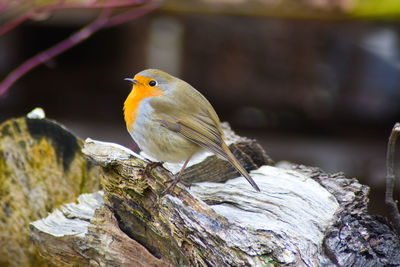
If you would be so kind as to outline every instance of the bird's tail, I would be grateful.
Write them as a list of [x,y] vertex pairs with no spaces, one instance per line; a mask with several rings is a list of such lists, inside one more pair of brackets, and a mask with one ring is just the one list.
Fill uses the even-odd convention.
[[236,169],[238,171],[243,175],[256,191],[260,192],[261,191],[255,182],[248,173],[239,162],[231,152],[229,148],[228,148],[226,144],[223,145],[223,150],[224,150],[226,154],[226,158]]

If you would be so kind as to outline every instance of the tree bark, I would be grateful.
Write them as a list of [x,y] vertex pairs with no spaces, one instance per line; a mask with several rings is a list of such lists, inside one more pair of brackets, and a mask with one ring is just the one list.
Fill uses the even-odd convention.
[[[103,167],[102,183],[104,203],[91,206],[93,216],[88,216],[84,229],[75,231],[71,236],[71,225],[75,225],[80,215],[69,216],[62,208],[62,219],[52,220],[48,218],[31,223],[32,238],[44,257],[57,265],[87,263],[103,266],[111,265],[115,266],[132,265],[140,263],[144,266],[164,265],[181,266],[263,266],[267,265],[308,266],[364,266],[400,264],[400,240],[388,222],[382,217],[372,216],[367,213],[368,187],[360,184],[354,179],[346,179],[343,174],[328,174],[318,169],[289,163],[282,163],[277,166],[264,165],[252,171],[251,175],[261,189],[260,193],[253,190],[243,177],[228,180],[224,183],[209,182],[193,183],[189,189],[179,184],[171,194],[161,195],[168,185],[167,181],[172,178],[171,173],[161,167],[156,167],[147,174],[143,173],[147,162],[136,157],[127,149],[115,144],[89,140],[85,142],[83,152],[92,162]],[[92,240],[112,240],[118,244],[114,248]],[[58,250],[57,242],[69,244],[70,252],[66,252],[61,244]],[[208,164],[207,158],[195,164]],[[53,234],[54,228],[61,229],[61,233]],[[54,244],[54,249],[46,249],[47,244]],[[136,250],[136,254],[127,251],[130,247]],[[86,211],[86,207],[76,209]],[[94,257],[96,263],[90,263]]]

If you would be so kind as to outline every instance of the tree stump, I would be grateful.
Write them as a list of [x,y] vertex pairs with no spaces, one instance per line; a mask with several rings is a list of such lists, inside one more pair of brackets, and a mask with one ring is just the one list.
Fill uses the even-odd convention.
[[102,170],[85,159],[81,152],[83,141],[57,123],[39,116],[34,112],[25,117],[7,120],[0,125],[0,252],[0,266],[41,266],[45,264],[37,252],[29,237],[30,233],[28,226],[30,222],[44,217],[64,203],[74,201],[81,193],[98,191],[100,187],[99,177]]

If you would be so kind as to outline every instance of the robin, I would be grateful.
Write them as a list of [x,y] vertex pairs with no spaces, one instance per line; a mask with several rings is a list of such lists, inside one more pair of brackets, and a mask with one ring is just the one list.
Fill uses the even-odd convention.
[[129,78],[125,79],[133,82],[133,88],[124,103],[124,117],[128,131],[141,150],[158,160],[165,162],[184,162],[180,172],[167,190],[173,189],[180,180],[184,170],[193,155],[204,149],[214,152],[229,161],[247,180],[255,190],[260,191],[258,186],[230,151],[224,140],[224,135],[220,126],[220,121],[213,107],[203,95],[190,85],[184,81],[157,69],[147,69],[136,74],[133,79]]

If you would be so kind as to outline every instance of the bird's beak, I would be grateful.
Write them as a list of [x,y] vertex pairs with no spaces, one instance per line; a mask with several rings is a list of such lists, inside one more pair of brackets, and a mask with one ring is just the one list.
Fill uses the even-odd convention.
[[123,80],[126,80],[132,82],[133,84],[137,84],[138,82],[132,78],[126,78]]

